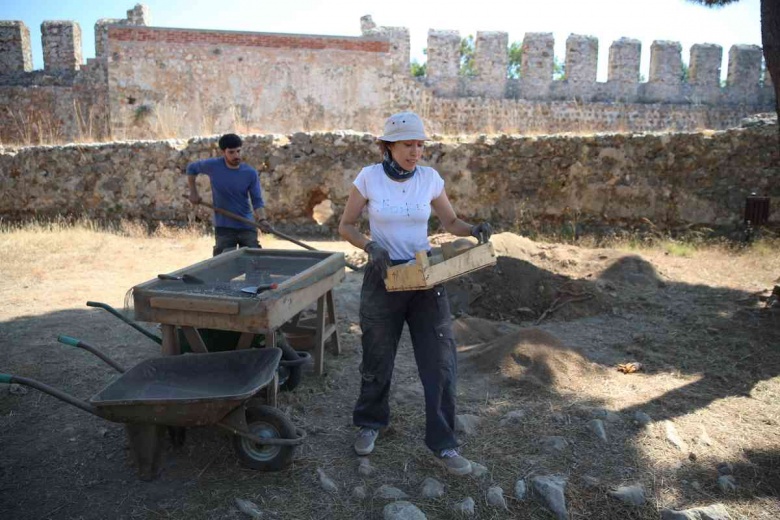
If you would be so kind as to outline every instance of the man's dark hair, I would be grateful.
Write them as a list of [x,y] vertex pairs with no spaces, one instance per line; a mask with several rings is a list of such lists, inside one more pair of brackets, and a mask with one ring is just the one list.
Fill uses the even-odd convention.
[[223,150],[235,148],[239,148],[242,146],[242,142],[241,138],[237,135],[232,133],[223,135],[219,140],[218,144],[220,149]]

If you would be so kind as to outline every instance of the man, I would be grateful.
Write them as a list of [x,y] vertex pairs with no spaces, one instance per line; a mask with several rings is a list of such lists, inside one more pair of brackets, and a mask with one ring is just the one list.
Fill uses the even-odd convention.
[[[198,174],[208,175],[211,185],[214,206],[231,212],[250,220],[254,218],[263,231],[270,231],[272,228],[265,214],[263,200],[257,171],[245,163],[241,162],[242,139],[236,134],[225,134],[220,138],[218,144],[223,156],[191,162],[187,167],[186,171],[189,188],[189,200],[195,205],[202,200],[197,190],[196,178]],[[215,212],[214,218],[215,234],[215,246],[212,254],[216,256],[226,250],[232,250],[238,247],[259,247],[257,229],[247,224]]]

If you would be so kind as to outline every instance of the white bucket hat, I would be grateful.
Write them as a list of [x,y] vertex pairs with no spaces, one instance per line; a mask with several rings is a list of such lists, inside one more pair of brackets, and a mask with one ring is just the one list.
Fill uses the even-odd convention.
[[386,120],[384,128],[384,134],[378,139],[382,141],[391,142],[413,140],[429,140],[425,133],[424,126],[422,121],[419,116],[412,112],[403,112],[392,115]]

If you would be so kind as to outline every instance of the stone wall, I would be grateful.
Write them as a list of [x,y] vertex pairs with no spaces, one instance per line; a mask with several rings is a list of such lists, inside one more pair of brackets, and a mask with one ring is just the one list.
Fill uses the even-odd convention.
[[70,21],[44,21],[41,26],[44,66],[44,70],[78,70],[82,62],[82,51],[81,30],[78,23]]
[[[460,74],[460,33],[453,31],[428,31],[428,74],[421,78],[411,78],[409,29],[401,27],[380,27],[367,15],[360,20],[360,37],[348,37],[151,28],[148,8],[140,4],[128,11],[125,19],[100,19],[95,25],[96,57],[82,64],[80,27],[74,21],[43,22],[44,71],[33,71],[29,51],[29,30],[20,22],[0,22],[0,141],[18,143],[44,142],[53,134],[61,141],[82,141],[85,126],[77,123],[86,109],[100,116],[91,140],[207,135],[229,131],[271,133],[322,130],[380,131],[383,119],[392,112],[411,109],[423,115],[432,131],[444,134],[652,131],[730,128],[745,116],[774,109],[774,92],[762,69],[762,50],[755,45],[734,45],[728,52],[728,75],[724,86],[719,79],[723,49],[718,45],[700,44],[692,46],[687,77],[683,77],[682,47],[678,42],[656,41],[650,47],[650,67],[647,81],[642,80],[639,68],[643,45],[637,40],[623,38],[610,45],[608,80],[597,82],[599,40],[591,36],[571,34],[566,40],[565,76],[554,79],[554,40],[551,33],[526,33],[522,43],[522,62],[520,78],[508,78],[508,33],[476,31],[473,75]],[[25,126],[23,120],[49,121],[55,128],[42,123]],[[64,112],[65,104],[73,107],[70,114]]]
[[32,70],[32,56],[29,30],[23,22],[19,21],[0,21],[0,72],[5,73],[11,73],[19,71],[28,72]]
[[[534,137],[505,136],[467,140],[437,140],[426,147],[424,162],[437,168],[446,181],[448,194],[459,214],[468,219],[490,219],[498,229],[515,229],[531,222],[575,220],[584,223],[625,225],[648,219],[660,227],[694,224],[727,226],[741,221],[745,198],[753,190],[772,197],[772,222],[777,223],[780,192],[776,125],[772,125],[713,132],[658,134],[622,134],[575,137],[556,136]],[[215,138],[188,140],[121,142],[105,144],[32,147],[0,153],[0,215],[7,220],[58,215],[186,221],[190,211],[183,197],[187,184],[182,172],[188,162],[218,154]],[[282,226],[299,226],[333,233],[345,203],[351,184],[361,167],[379,159],[373,138],[367,134],[337,132],[245,137],[244,159],[258,169],[270,217]],[[329,219],[317,216],[322,226],[314,221],[314,213],[325,206],[334,212]],[[207,179],[199,179],[205,198],[210,198]]]
[[109,51],[108,82],[111,112],[111,127],[115,134],[143,123],[158,124],[167,109],[190,121],[193,128],[206,124],[218,131],[248,125],[267,132],[284,129],[317,130],[331,128],[370,128],[381,116],[380,108],[388,106],[387,84],[391,82],[391,56],[389,42],[379,39],[292,35],[112,26],[109,30]]

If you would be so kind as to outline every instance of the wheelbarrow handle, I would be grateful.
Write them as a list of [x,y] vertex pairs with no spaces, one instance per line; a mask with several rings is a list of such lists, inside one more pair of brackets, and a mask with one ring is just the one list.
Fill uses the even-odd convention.
[[162,345],[162,338],[159,337],[150,332],[136,323],[130,320],[108,304],[92,301],[87,301],[86,305],[90,307],[102,308],[114,316],[118,318],[160,345]]
[[0,383],[14,383],[19,384],[33,388],[50,395],[94,415],[101,417],[97,408],[89,403],[34,379],[2,373],[0,376]]
[[60,343],[85,350],[90,352],[119,372],[124,374],[125,369],[120,365],[94,347],[82,341],[72,337],[64,335],[59,335],[57,339]]

